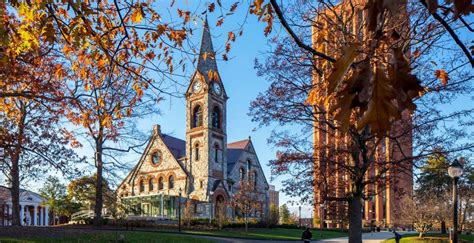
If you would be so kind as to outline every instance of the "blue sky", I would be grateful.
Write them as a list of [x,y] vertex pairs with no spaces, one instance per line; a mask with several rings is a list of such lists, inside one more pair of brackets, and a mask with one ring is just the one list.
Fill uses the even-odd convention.
[[[227,93],[229,97],[227,104],[227,134],[229,143],[235,141],[245,139],[250,135],[267,179],[270,184],[275,185],[277,190],[281,189],[281,179],[270,180],[271,176],[270,170],[267,165],[268,161],[274,158],[276,151],[267,144],[267,139],[273,127],[256,128],[258,124],[251,122],[251,118],[247,114],[249,110],[250,102],[256,98],[259,92],[264,92],[269,84],[262,78],[257,77],[254,67],[254,59],[269,50],[267,39],[263,34],[264,24],[258,21],[255,16],[244,17],[248,6],[244,4],[239,6],[235,14],[225,18],[223,26],[215,27],[218,14],[213,12],[208,16],[214,47],[218,54],[224,51],[228,31],[237,29],[244,20],[245,23],[243,36],[237,37],[237,41],[232,46],[228,61],[218,60],[218,68]],[[140,129],[145,132],[150,132],[153,124],[160,124],[162,132],[184,139],[185,135],[185,98],[175,98],[164,96],[165,100],[158,104],[161,114],[155,114],[137,122]],[[87,157],[89,165],[80,165],[85,175],[93,173],[93,163],[92,150],[87,142],[80,139],[84,147],[77,151],[79,155]],[[182,1],[177,1],[173,11],[178,7],[186,9],[199,9],[200,13],[205,7],[205,2],[197,1],[189,1],[189,5]],[[202,22],[198,21],[194,27],[196,30],[191,38],[192,42],[198,46],[202,32]],[[21,187],[36,191],[42,187],[42,182],[27,180]],[[135,154],[126,155],[125,161],[130,161],[128,165],[132,168],[138,160],[139,155]],[[303,206],[302,217],[311,217],[311,206]],[[280,193],[280,206],[291,199]],[[189,78],[176,77],[180,84],[189,84]],[[164,1],[157,4],[157,9],[169,6],[169,1]],[[163,14],[164,19],[171,17],[176,20],[176,13],[169,13],[168,17]],[[194,67],[186,69],[186,75],[190,75],[194,71]],[[296,213],[298,206],[289,206],[290,210]],[[122,176],[126,175],[129,171],[122,171]],[[180,91],[184,93],[186,87],[182,87]],[[222,1],[229,6],[232,2]],[[159,77],[155,75],[153,78],[158,81]],[[3,174],[0,178],[3,182]]]
[[[245,19],[244,35],[237,38],[236,42],[232,44],[229,61],[218,61],[218,68],[227,93],[230,98],[227,103],[227,128],[228,142],[245,139],[250,135],[269,184],[275,185],[277,190],[281,190],[281,177],[270,182],[271,176],[270,169],[267,165],[268,161],[275,158],[275,150],[267,144],[267,140],[273,127],[255,128],[259,125],[252,122],[248,114],[250,102],[256,98],[259,92],[264,92],[269,83],[262,78],[257,77],[253,61],[271,48],[267,44],[267,38],[263,35],[264,23],[258,22],[255,16],[244,17],[248,7],[244,4],[238,8],[235,14],[227,17],[221,27],[215,27],[218,13],[209,14],[209,19],[214,47],[218,53],[222,53],[227,37],[227,31],[236,30]],[[164,96],[165,100],[159,103],[160,114],[153,115],[138,122],[140,129],[145,132],[150,132],[153,124],[160,124],[162,132],[184,139],[185,135],[185,99],[173,98]],[[183,8],[204,10],[205,2],[199,1],[190,1],[189,6],[183,1],[176,1],[176,5]],[[202,31],[202,23],[198,21],[195,27],[196,31],[192,37],[192,43],[199,44]],[[87,156],[91,163],[93,158],[89,156],[92,150],[88,147],[88,143],[84,142],[84,147],[78,154]],[[126,159],[131,167],[137,162],[139,156],[131,153]],[[302,211],[302,217],[310,217],[312,213],[311,207],[305,204]],[[41,183],[37,183],[30,181],[23,187],[35,190],[41,187]],[[467,108],[472,101],[470,97],[463,97],[463,101],[456,103]],[[156,9],[160,10],[169,6],[169,1],[161,1]],[[297,200],[291,199],[280,193],[280,205],[290,200]],[[190,79],[176,77],[181,84],[188,84]],[[296,212],[298,205],[289,206],[291,211]],[[460,109],[457,105],[449,104],[447,109],[453,108]],[[194,71],[194,67],[186,70],[188,76]],[[276,22],[274,31],[281,31],[279,26]],[[91,174],[93,169],[90,165],[87,169]],[[172,18],[176,18],[176,13],[171,13]],[[182,87],[180,91],[184,93],[186,87]],[[159,80],[159,76],[151,76],[157,80]],[[123,171],[123,177],[129,171]],[[230,1],[222,1],[229,5]]]

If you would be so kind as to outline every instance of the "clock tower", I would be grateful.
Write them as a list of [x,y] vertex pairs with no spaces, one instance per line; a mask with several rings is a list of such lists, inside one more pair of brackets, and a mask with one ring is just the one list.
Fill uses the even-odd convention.
[[190,174],[188,189],[191,198],[202,201],[209,201],[211,193],[219,184],[225,187],[227,176],[226,146],[227,142],[226,131],[226,106],[227,96],[217,68],[216,55],[213,48],[211,36],[208,23],[206,18],[204,25],[200,50],[196,69],[191,79],[190,84],[186,92],[186,166]]

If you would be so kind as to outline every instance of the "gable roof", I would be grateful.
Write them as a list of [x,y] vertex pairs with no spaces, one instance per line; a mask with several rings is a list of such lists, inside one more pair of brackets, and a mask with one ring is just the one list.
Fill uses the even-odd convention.
[[162,135],[162,139],[164,143],[168,148],[177,161],[178,160],[186,155],[186,153],[185,149],[186,145],[185,141],[175,137],[169,135],[163,134]]
[[239,159],[245,150],[245,149],[250,141],[249,139],[245,139],[245,140],[238,141],[231,143],[227,144],[227,170],[228,172],[232,171],[233,168],[238,159]]
[[[44,201],[45,199],[39,194],[35,192],[20,188],[20,201],[25,201],[25,199],[26,199],[30,201],[33,199],[24,198],[27,196],[31,196],[36,197],[37,200],[38,198],[38,201]],[[0,186],[0,200],[11,200],[11,189],[12,188],[1,185]]]
[[185,174],[189,176],[188,172],[185,168],[180,159],[185,155],[185,141],[169,135],[154,132],[150,138],[148,139],[148,143],[141,156],[138,162],[124,179],[118,186],[117,189],[119,189],[126,181],[131,182],[135,177],[139,171],[142,164],[146,155],[150,149],[151,144],[152,145],[154,140],[160,137],[164,144],[168,149],[175,159],[178,164]]

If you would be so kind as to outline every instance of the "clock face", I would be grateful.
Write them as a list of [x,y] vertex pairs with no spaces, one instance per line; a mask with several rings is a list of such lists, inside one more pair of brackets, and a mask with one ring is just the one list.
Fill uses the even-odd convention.
[[192,90],[193,88],[193,92],[195,92],[195,93],[200,91],[202,87],[201,83],[200,81],[196,81],[193,85]]
[[221,87],[217,82],[213,82],[212,86],[213,90],[215,93],[220,95],[221,93]]

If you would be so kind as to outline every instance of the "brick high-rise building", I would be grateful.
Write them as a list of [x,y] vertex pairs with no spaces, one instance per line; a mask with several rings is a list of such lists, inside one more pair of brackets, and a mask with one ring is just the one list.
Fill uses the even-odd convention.
[[[365,176],[372,177],[379,175],[380,171],[384,170],[383,166],[389,166],[384,182],[377,185],[368,185],[365,189],[367,195],[373,195],[363,202],[362,217],[366,225],[390,226],[397,225],[397,213],[400,207],[399,200],[405,195],[412,195],[413,185],[412,160],[408,159],[412,156],[411,114],[405,112],[401,121],[394,124],[390,133],[390,137],[397,137],[397,141],[386,138],[374,149],[375,153],[374,159],[381,162],[372,163]],[[343,202],[324,200],[328,197],[343,197],[350,189],[347,182],[348,177],[347,168],[343,168],[344,163],[348,163],[349,157],[347,153],[343,155],[334,152],[343,150],[347,145],[350,138],[341,134],[339,130],[333,128],[335,122],[326,112],[326,115],[320,115],[314,125],[313,139],[314,143],[315,169],[315,176],[323,177],[327,188],[324,192],[320,189],[321,177],[314,187],[314,209],[315,221],[319,226],[321,215],[324,220],[324,227],[346,227],[348,216],[348,203]],[[313,27],[312,42],[313,48],[334,57],[341,56],[341,51],[346,44],[355,41],[361,43],[367,40],[368,35],[362,23],[367,20],[367,12],[364,0],[353,0],[350,5],[346,1],[330,10],[321,9]],[[324,81],[315,73],[312,80],[315,85],[321,85]],[[328,71],[330,65],[318,61],[316,65],[324,71]],[[396,22],[400,23],[401,16],[389,18],[388,24]],[[391,161],[400,161],[397,166],[392,165]],[[407,27],[402,24],[400,28]],[[402,29],[399,33],[403,33]]]

